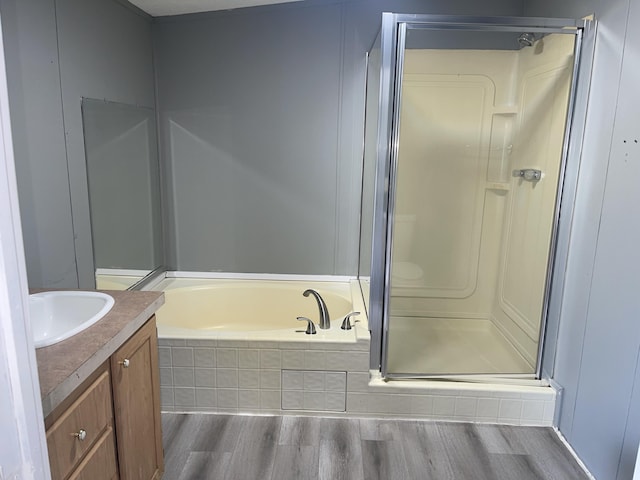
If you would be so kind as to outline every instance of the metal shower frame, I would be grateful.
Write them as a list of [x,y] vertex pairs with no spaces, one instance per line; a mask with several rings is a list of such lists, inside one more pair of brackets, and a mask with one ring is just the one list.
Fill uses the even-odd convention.
[[[559,238],[560,208],[562,201],[568,202],[570,210],[568,215],[563,212],[563,221],[570,222],[576,185],[580,148],[573,146],[581,143],[584,121],[575,122],[574,114],[579,77],[585,77],[580,93],[581,101],[586,101],[596,25],[591,20],[527,17],[488,17],[383,13],[380,36],[381,62],[376,157],[376,169],[369,308],[369,327],[371,331],[370,366],[371,370],[380,370],[384,378],[421,377],[414,374],[390,374],[387,370],[387,358],[389,317],[388,312],[391,271],[392,231],[395,202],[395,186],[398,156],[398,131],[401,95],[401,85],[406,35],[408,29],[461,30],[472,31],[551,33],[572,34],[576,36],[573,73],[562,154],[558,189],[552,233],[535,375],[540,379],[543,373],[544,341],[550,308],[551,285],[556,299],[553,306],[559,316],[560,298],[565,278],[559,268],[565,265],[569,238],[568,233]],[[570,152],[577,158],[569,185],[565,181],[567,160]],[[552,358],[545,365],[545,376],[551,378],[553,363]],[[585,43],[584,32],[591,33]],[[561,250],[563,254],[561,259],[555,254]],[[587,60],[581,64],[583,56]]]

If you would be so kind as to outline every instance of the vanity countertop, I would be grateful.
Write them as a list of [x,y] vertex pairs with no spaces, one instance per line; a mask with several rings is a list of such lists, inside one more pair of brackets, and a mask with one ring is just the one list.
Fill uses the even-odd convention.
[[36,354],[44,416],[46,417],[68,396],[140,328],[164,303],[164,292],[146,291],[102,291],[114,297],[115,303],[110,312],[102,319],[84,331],[61,342],[47,347],[36,349]]

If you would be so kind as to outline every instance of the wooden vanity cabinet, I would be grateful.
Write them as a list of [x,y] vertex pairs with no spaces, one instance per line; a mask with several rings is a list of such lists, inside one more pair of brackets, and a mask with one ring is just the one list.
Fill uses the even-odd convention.
[[160,480],[163,472],[163,457],[160,410],[158,355],[155,317],[151,317],[141,328],[46,418],[45,424],[52,480]]
[[156,480],[161,478],[164,469],[162,444],[157,336],[156,331],[155,316],[149,321],[130,338],[111,358],[112,382],[120,473],[122,480]]

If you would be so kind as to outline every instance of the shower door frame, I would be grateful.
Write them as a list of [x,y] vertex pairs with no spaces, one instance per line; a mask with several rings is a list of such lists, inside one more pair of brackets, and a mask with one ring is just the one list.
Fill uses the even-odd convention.
[[[554,291],[563,292],[563,276],[554,274],[557,260],[564,265],[566,258],[557,259],[560,207],[564,197],[570,204],[568,208],[572,209],[578,164],[575,168],[572,185],[565,185],[566,167],[574,118],[574,112],[583,43],[584,31],[594,32],[593,21],[557,18],[517,17],[485,17],[383,13],[380,40],[381,67],[376,154],[376,169],[369,308],[369,325],[371,332],[370,369],[381,371],[382,378],[457,377],[453,375],[442,375],[389,373],[387,367],[389,328],[389,310],[391,271],[391,260],[399,139],[400,106],[402,98],[402,77],[406,35],[408,28],[502,32],[558,33],[575,36],[574,61],[562,150],[562,154],[547,269],[535,372],[535,378],[541,379],[544,341],[550,302],[551,284],[554,283]],[[581,143],[582,131],[581,126],[572,140],[576,144]],[[590,38],[591,55],[593,52],[593,38]],[[569,243],[567,235],[563,242]]]

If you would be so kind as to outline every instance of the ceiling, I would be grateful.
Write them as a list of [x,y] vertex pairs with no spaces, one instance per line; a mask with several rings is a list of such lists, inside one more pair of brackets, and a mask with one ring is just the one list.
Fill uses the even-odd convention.
[[272,4],[292,2],[301,0],[128,0],[133,4],[154,17],[211,11],[232,9]]

